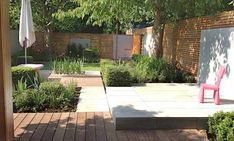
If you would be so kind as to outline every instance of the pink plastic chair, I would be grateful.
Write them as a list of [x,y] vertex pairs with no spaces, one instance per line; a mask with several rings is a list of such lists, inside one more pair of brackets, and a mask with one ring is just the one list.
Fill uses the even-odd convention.
[[209,90],[214,90],[213,99],[214,97],[214,103],[217,105],[221,104],[220,103],[220,98],[219,94],[220,84],[222,79],[224,75],[226,70],[226,66],[221,66],[219,70],[219,71],[218,75],[216,79],[217,79],[214,85],[210,84],[201,84],[200,89],[199,97],[199,101],[200,103],[204,103],[204,92],[206,89]]

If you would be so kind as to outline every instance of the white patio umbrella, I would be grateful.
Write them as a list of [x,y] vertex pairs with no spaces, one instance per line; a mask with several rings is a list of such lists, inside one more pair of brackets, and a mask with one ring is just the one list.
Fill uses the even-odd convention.
[[25,64],[27,64],[27,48],[31,46],[36,40],[34,30],[32,14],[31,8],[31,4],[30,0],[21,0],[21,10],[20,21],[19,36],[19,40],[20,44],[25,50]]

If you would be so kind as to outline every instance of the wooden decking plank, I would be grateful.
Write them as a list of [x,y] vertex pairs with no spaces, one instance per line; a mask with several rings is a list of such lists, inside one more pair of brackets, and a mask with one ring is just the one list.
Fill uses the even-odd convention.
[[148,130],[150,131],[146,131],[145,130],[144,135],[148,137],[148,141],[160,141],[160,139],[157,135],[156,130]]
[[86,113],[82,112],[80,112],[79,114],[78,112],[77,123],[76,132],[75,141],[85,141],[85,129],[86,131],[85,125],[86,117]]
[[64,137],[64,141],[74,141],[75,138],[76,128],[77,117],[77,113],[71,112],[73,113],[70,113],[69,119],[66,130]]
[[86,141],[96,141],[96,135],[95,126],[94,113],[93,112],[89,112],[87,113],[86,126]]
[[130,141],[141,141],[138,136],[137,133],[137,131],[133,130],[128,130],[130,131],[126,131],[127,136],[129,140]]
[[108,141],[118,141],[114,126],[111,116],[109,112],[104,112],[106,113],[103,113],[105,125],[105,129],[107,138]]
[[54,113],[51,119],[45,132],[42,137],[41,141],[50,141],[52,140],[58,124],[61,114],[62,113]]
[[129,138],[127,136],[126,131],[122,130],[118,130],[120,131],[116,131],[117,137],[118,137],[118,141],[131,141],[127,139]]
[[137,135],[139,141],[157,141],[161,140],[157,137],[156,132],[149,130],[138,130],[140,131],[136,131],[136,135]]
[[18,113],[14,113],[13,116],[14,119],[16,119],[16,117],[20,114]]
[[70,113],[62,113],[62,114],[59,121],[58,125],[53,138],[53,141],[63,141],[66,129],[67,124],[69,117]]
[[27,113],[22,113],[21,115],[20,113],[18,117],[17,115],[17,117],[14,121],[14,130],[17,129],[17,128],[21,122],[22,122],[25,117],[26,117]]
[[53,114],[54,113],[45,113],[39,125],[35,131],[31,139],[31,141],[40,141],[40,140],[42,137],[46,129],[51,118]]
[[14,137],[14,141],[18,141],[25,131],[30,123],[31,123],[32,120],[36,114],[34,113],[31,113],[27,114],[27,115],[17,128],[14,133],[15,133]]
[[99,141],[107,141],[105,129],[105,126],[103,117],[103,113],[101,112],[98,112],[96,113],[95,114],[96,131],[96,140]]
[[167,131],[157,130],[156,133],[160,140],[161,141],[172,141],[170,140],[172,139],[168,138],[168,134],[165,132]]
[[44,115],[44,113],[37,113],[31,122],[30,125],[29,124],[23,135],[21,136],[20,141],[29,141],[31,137],[35,131]]

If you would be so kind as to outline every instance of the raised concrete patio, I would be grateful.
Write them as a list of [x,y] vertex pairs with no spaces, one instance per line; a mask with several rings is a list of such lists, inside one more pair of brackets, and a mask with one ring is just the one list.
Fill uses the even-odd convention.
[[[228,99],[222,99],[221,105],[214,105],[212,97],[212,93],[208,92],[206,95],[207,99],[206,98],[205,103],[201,104],[198,101],[198,97],[199,87],[195,84],[174,84],[158,83],[156,84],[146,84],[145,86],[123,87],[107,87],[107,95],[108,101],[113,118],[117,129],[155,129],[188,128],[206,128],[206,123],[208,116],[218,111],[230,111],[234,110],[234,100]],[[221,99],[223,97],[228,98],[221,95]]]

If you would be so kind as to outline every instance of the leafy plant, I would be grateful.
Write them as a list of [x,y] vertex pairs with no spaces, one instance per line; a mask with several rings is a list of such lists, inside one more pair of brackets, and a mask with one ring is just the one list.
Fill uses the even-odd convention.
[[104,77],[105,84],[108,86],[131,86],[132,78],[131,80],[131,75],[129,71],[126,67],[122,66],[108,66],[105,71],[104,74],[103,79]]
[[132,60],[135,62],[139,62],[145,58],[148,58],[148,56],[140,54],[135,54],[132,56]]
[[88,47],[90,48],[85,48],[83,52],[83,58],[84,62],[92,62],[92,63],[96,62],[100,62],[100,52],[98,48],[94,48]]
[[232,112],[225,112],[221,111],[214,114],[213,116],[209,117],[208,122],[209,129],[208,132],[210,135],[212,140],[223,141],[233,141],[234,139],[234,111]]
[[15,95],[14,100],[15,105],[17,110],[20,112],[35,112],[43,110],[45,107],[46,95],[41,94],[37,89],[29,89],[24,91],[19,94]]
[[73,44],[69,44],[66,51],[66,57],[73,58],[82,57],[83,55],[83,49],[81,45],[77,46],[76,45],[74,42]]
[[24,64],[25,62],[25,57],[27,59],[27,63],[33,63],[34,62],[34,58],[31,56],[25,56],[27,57],[23,56],[17,56],[17,64]]
[[75,93],[76,95],[76,89],[77,85],[74,81],[66,85],[68,86],[64,86],[58,82],[43,82],[38,88],[30,89],[25,89],[25,87],[21,86],[24,83],[20,82],[18,89],[14,91],[13,95],[14,101],[15,106],[18,112],[37,112],[44,111],[48,109],[51,109],[55,111],[69,111],[70,109],[75,107],[77,103],[76,104],[77,99]]
[[53,63],[53,69],[56,74],[80,74],[82,71],[83,62],[79,60],[72,59],[68,59],[67,58],[59,60],[54,60]]
[[30,86],[34,84],[34,82],[33,81],[36,76],[35,72],[32,68],[28,67],[23,67],[15,66],[17,67],[13,67],[11,68],[12,76],[13,86],[16,86],[17,85],[19,81],[26,82],[27,86]]

